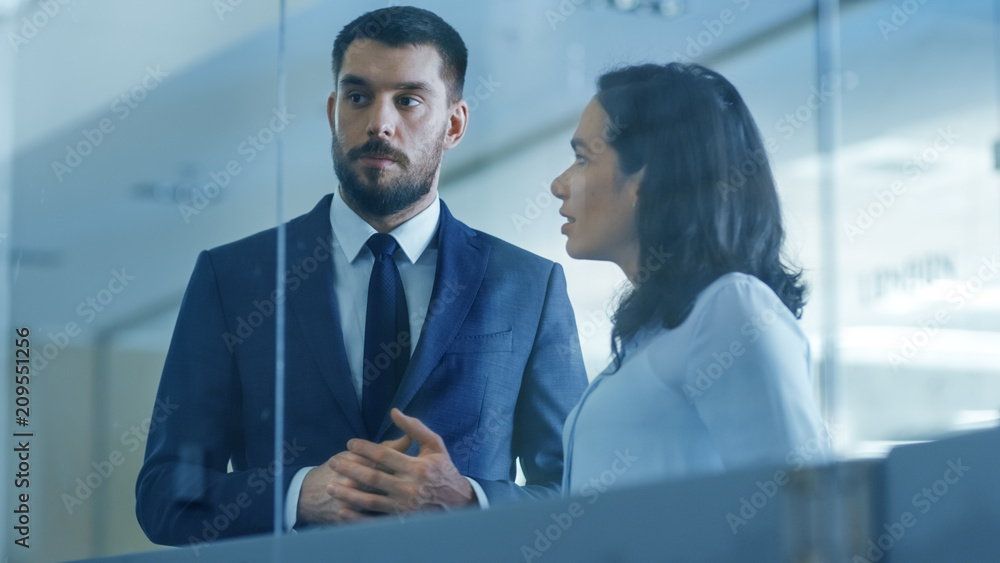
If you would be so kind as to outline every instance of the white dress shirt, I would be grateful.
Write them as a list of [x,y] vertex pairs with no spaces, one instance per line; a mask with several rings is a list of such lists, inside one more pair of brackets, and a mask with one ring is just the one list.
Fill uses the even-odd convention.
[[809,345],[796,320],[772,290],[756,277],[732,272],[717,279],[699,294],[689,316],[675,329],[642,330],[626,348],[624,360],[616,373],[606,370],[593,381],[564,424],[564,459],[563,494],[595,498],[606,489],[714,473],[759,465],[789,465],[793,468],[830,461],[831,443],[813,397],[810,380]]
[[[369,282],[375,259],[365,243],[377,231],[347,206],[338,190],[331,203],[331,219],[333,234],[334,291],[337,299],[345,349],[359,403],[361,405],[363,374],[363,361]],[[436,268],[437,254],[436,235],[440,213],[440,201],[436,198],[428,207],[389,233],[396,241],[402,252],[395,253],[393,257],[402,280],[409,318],[411,357],[419,338],[430,300]]]
[[[331,201],[330,218],[332,229],[332,259],[334,292],[337,299],[346,355],[359,406],[362,404],[364,344],[369,282],[375,259],[365,243],[377,231],[347,205],[338,189]],[[400,274],[406,298],[410,329],[410,352],[411,356],[419,339],[430,301],[436,270],[438,250],[436,237],[440,215],[440,200],[436,196],[434,201],[425,209],[390,232],[402,252],[396,252],[393,257]],[[298,471],[291,481],[286,499],[286,529],[290,530],[296,523],[298,500],[304,478],[312,467],[305,467]],[[466,477],[476,494],[481,508],[488,508],[488,503],[485,493],[476,481]]]

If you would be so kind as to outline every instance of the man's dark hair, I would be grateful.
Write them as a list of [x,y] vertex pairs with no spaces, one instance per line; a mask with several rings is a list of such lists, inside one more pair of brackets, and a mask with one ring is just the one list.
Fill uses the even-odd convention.
[[406,6],[384,8],[366,13],[345,26],[335,38],[332,54],[332,68],[335,81],[339,75],[345,53],[352,42],[361,39],[373,40],[391,47],[429,44],[436,49],[442,60],[441,76],[449,89],[449,99],[453,102],[462,98],[468,56],[466,46],[456,30],[434,13],[423,9]]

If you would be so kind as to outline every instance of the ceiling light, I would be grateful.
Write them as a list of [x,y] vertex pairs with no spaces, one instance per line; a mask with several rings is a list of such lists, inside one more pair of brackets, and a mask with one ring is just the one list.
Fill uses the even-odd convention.
[[677,17],[684,13],[684,5],[682,1],[678,0],[664,0],[659,5],[659,10],[662,16],[670,18]]
[[27,0],[0,0],[0,19],[4,19],[8,17],[12,17],[17,14],[22,5],[26,4]]

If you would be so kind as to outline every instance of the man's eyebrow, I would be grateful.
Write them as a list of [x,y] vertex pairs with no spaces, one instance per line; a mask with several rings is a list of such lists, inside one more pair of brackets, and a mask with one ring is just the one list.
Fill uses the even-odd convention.
[[590,150],[586,143],[582,138],[575,137],[570,140],[571,147],[575,150],[579,151],[581,148],[586,151],[590,153]]
[[361,77],[356,75],[350,74],[345,74],[340,80],[340,85],[343,86],[349,85],[366,86],[368,85],[368,81]]
[[395,85],[395,89],[400,90],[412,90],[433,91],[433,89],[429,83],[420,81],[412,81],[410,82],[405,82],[399,83]]
[[[393,89],[398,90],[421,91],[433,91],[433,87],[428,82],[418,81],[409,81],[395,84]],[[353,85],[357,86],[370,87],[370,83],[365,79],[359,76],[351,74],[345,74],[340,80],[340,85],[343,86]]]

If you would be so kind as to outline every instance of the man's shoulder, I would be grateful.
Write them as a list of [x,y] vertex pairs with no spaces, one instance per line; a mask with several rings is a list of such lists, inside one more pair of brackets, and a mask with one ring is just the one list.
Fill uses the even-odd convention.
[[277,227],[272,227],[230,242],[208,249],[208,252],[213,255],[235,255],[244,254],[249,251],[268,248],[274,250],[276,243],[276,239]]
[[476,237],[489,245],[491,256],[491,262],[496,261],[497,265],[503,266],[508,265],[515,265],[522,270],[541,271],[548,272],[555,266],[555,262],[493,235],[474,229],[470,229]]
[[[277,244],[277,227],[271,227],[233,241],[208,249],[207,252],[215,259],[229,259],[244,260],[248,258],[258,259],[270,256],[273,260]],[[286,222],[286,233],[290,244],[298,244],[306,231],[314,230],[321,234],[323,225],[319,220],[326,220],[328,226],[329,206],[329,195],[322,199],[313,209]]]

